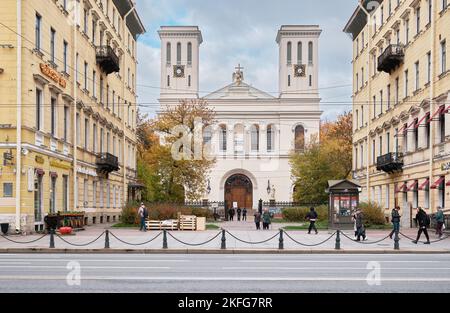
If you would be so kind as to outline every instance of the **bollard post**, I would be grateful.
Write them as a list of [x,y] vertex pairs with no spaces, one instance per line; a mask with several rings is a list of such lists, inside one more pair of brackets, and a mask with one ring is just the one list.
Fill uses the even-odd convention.
[[226,232],[223,228],[222,232],[221,247],[222,250],[225,250],[226,248]]
[[106,230],[105,233],[105,247],[103,248],[108,249],[110,248],[109,232],[109,230]]
[[54,237],[55,230],[51,228],[50,231],[50,243],[49,247],[50,249],[54,249],[55,248],[55,244]]
[[336,237],[335,250],[339,250],[341,249],[340,242],[341,241],[340,236],[340,230],[337,230]]
[[163,230],[163,249],[168,249],[167,236],[167,230]]
[[400,241],[399,234],[396,230],[394,240],[394,250],[400,250],[399,241]]
[[279,240],[279,250],[283,250],[284,249],[284,245],[283,232],[284,232],[283,229],[280,229]]

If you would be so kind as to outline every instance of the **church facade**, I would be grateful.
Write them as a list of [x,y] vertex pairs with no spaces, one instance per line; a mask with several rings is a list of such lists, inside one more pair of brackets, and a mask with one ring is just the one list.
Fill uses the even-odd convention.
[[[294,151],[301,152],[312,139],[318,138],[321,114],[318,81],[318,47],[321,30],[317,25],[290,25],[279,28],[276,39],[279,49],[279,93],[275,96],[255,88],[245,80],[245,73],[240,65],[236,67],[230,84],[201,98],[216,112],[216,124],[203,133],[204,144],[209,144],[211,153],[217,161],[208,178],[208,187],[204,198],[212,202],[226,201],[228,207],[234,206],[251,209],[257,209],[259,200],[292,201],[294,188],[289,161],[290,154]],[[203,39],[199,27],[165,26],[159,30],[161,41],[161,92],[160,99],[161,107],[176,105],[183,99],[199,99],[199,52]]]

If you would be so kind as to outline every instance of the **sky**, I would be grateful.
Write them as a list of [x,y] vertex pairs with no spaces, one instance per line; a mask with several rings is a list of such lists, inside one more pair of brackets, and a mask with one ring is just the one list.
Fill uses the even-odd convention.
[[349,36],[342,31],[357,5],[357,0],[179,0],[136,0],[138,12],[148,33],[139,37],[138,48],[138,103],[147,107],[142,110],[152,117],[157,109],[160,83],[160,40],[157,32],[160,26],[171,26],[192,25],[199,26],[202,32],[204,41],[200,48],[200,84],[201,96],[219,89],[231,83],[232,73],[239,62],[244,68],[245,82],[275,96],[278,89],[278,46],[275,40],[280,25],[299,24],[318,24],[323,31],[319,43],[319,85],[324,120],[333,120],[341,113],[351,110],[352,78],[352,42]]

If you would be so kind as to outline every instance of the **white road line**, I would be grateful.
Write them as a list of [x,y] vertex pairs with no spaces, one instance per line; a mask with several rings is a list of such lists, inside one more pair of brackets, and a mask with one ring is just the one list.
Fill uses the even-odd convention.
[[[367,268],[357,267],[252,267],[254,268],[246,267],[222,267],[223,270],[244,270],[248,271],[253,270],[362,270],[367,271]],[[380,271],[387,270],[424,270],[424,267],[416,268],[387,268],[382,266]],[[450,272],[450,267],[446,268],[426,268],[427,272],[432,271],[443,270],[441,271],[449,270]]]
[[[302,263],[367,263],[372,260],[331,260],[333,259],[327,260],[280,260],[274,259],[272,260],[236,260],[236,262],[245,263]],[[379,260],[380,263],[438,263],[449,262],[449,260],[437,261],[428,261],[430,260],[423,261],[415,260],[417,261],[407,260]]]
[[84,262],[119,262],[117,263],[126,262],[175,262],[177,263],[188,262],[191,260],[169,260],[157,259],[141,260],[137,260],[115,259],[107,259],[103,260],[99,259],[98,260],[94,259],[82,259],[78,258],[66,259],[33,259],[28,258],[24,259],[8,259],[0,260],[0,264],[2,264],[2,262],[13,262],[11,261],[18,262],[23,262],[27,261],[38,262],[69,262],[73,261]]
[[[172,269],[169,267],[153,267],[131,266],[85,266],[81,265],[81,269]],[[0,269],[5,268],[5,269],[24,268],[30,269],[34,268],[39,269],[39,268],[46,269],[66,269],[66,266],[62,266],[42,265],[10,265],[5,265],[7,266],[0,265]]]

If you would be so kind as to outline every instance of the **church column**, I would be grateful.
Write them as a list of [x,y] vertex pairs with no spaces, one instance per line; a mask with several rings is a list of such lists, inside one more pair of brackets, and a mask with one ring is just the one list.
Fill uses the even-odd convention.
[[258,127],[260,127],[260,144],[259,155],[266,155],[267,153],[267,126],[266,124],[262,124]]

